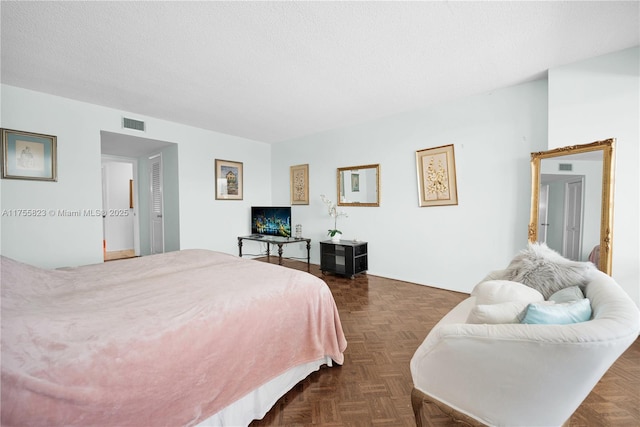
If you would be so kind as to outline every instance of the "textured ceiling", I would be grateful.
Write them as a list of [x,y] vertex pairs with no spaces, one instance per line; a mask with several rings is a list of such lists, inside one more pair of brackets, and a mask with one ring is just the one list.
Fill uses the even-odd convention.
[[619,2],[439,2],[93,2],[1,2],[1,79],[3,83],[261,141],[275,142],[366,121],[543,77],[548,69],[640,44],[639,1]]

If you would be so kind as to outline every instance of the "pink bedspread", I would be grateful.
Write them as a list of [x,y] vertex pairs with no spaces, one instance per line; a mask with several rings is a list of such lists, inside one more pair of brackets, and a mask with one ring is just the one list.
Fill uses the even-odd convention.
[[328,356],[341,365],[346,343],[333,297],[327,285],[320,279],[304,272],[206,250],[185,250],[176,252],[65,270],[43,270],[2,257],[1,418],[2,426],[176,426],[197,424],[257,387],[294,366]]

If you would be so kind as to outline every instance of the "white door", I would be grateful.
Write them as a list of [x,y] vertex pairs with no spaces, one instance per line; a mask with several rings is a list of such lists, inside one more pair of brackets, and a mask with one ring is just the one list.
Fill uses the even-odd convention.
[[580,262],[581,241],[582,235],[582,208],[583,186],[582,179],[567,182],[565,189],[565,221],[563,245],[563,254],[566,258]]
[[541,185],[540,189],[539,200],[539,215],[538,215],[540,223],[538,225],[538,242],[547,243],[548,221],[548,207],[549,189],[549,185]]
[[163,232],[164,228],[163,215],[163,197],[162,174],[162,160],[161,153],[150,158],[150,204],[151,244],[151,254],[164,253],[164,241]]
[[135,220],[132,202],[133,194],[131,194],[134,165],[130,162],[121,161],[103,155],[102,160],[103,184],[103,234],[107,251],[121,251],[130,250],[135,252]]
[[102,207],[103,215],[102,213],[103,236],[103,250],[106,254],[107,247],[106,246],[106,220],[107,198],[107,171],[105,167],[104,162],[101,166],[102,182]]

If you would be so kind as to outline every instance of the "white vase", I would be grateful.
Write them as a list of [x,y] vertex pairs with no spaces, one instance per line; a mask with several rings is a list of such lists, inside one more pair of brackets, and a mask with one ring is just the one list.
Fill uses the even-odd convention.
[[332,242],[336,243],[340,242],[341,238],[341,234],[340,232],[336,232],[331,238]]

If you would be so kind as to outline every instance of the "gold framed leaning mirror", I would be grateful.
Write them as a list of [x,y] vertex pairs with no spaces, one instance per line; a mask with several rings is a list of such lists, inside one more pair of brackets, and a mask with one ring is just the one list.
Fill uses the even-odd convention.
[[337,169],[337,198],[339,206],[350,206],[375,207],[379,206],[380,200],[379,182],[380,180],[380,164],[371,164],[369,165],[343,167]]
[[532,190],[530,220],[528,234],[529,242],[543,242],[567,258],[578,261],[591,261],[602,271],[611,276],[612,261],[613,207],[615,139],[608,139],[587,144],[557,148],[543,152],[531,153]]

